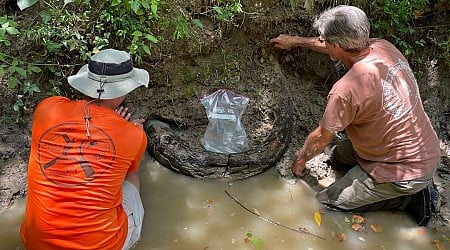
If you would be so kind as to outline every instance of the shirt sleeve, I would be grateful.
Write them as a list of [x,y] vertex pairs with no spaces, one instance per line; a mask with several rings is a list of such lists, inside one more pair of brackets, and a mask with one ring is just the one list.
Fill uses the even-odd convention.
[[330,93],[328,96],[328,101],[322,118],[320,122],[321,127],[333,132],[343,131],[353,120],[355,116],[354,110],[350,102],[337,94]]
[[132,165],[129,170],[131,172],[137,172],[140,164],[142,160],[144,154],[147,147],[147,138],[145,133],[141,128],[141,132],[140,134],[142,139],[140,141],[141,143],[136,154],[135,160],[134,160]]

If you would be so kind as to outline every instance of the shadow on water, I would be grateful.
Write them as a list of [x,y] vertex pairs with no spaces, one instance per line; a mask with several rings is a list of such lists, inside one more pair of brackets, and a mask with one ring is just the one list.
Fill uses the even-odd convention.
[[[141,186],[145,214],[142,237],[135,250],[154,249],[160,250],[185,249],[256,249],[247,238],[247,233],[251,232],[254,239],[259,238],[263,244],[263,249],[297,249],[301,250],[324,249],[363,249],[372,250],[381,249],[410,250],[434,249],[429,231],[417,227],[404,213],[370,213],[364,215],[366,219],[365,230],[358,232],[353,230],[346,220],[352,216],[344,213],[325,211],[321,216],[322,222],[319,227],[314,220],[314,213],[320,211],[312,190],[302,181],[291,183],[280,178],[276,170],[272,169],[251,178],[232,182],[196,179],[175,173],[163,167],[146,154],[140,168]],[[23,249],[18,232],[24,213],[25,199],[20,199],[11,208],[0,214],[0,249]],[[305,234],[292,231],[262,219],[241,207],[226,194],[225,189],[243,205],[261,216],[291,228],[305,228],[312,234],[322,236],[325,240]],[[378,225],[382,232],[374,232],[370,225]],[[338,234],[346,234],[346,240],[340,241]]]

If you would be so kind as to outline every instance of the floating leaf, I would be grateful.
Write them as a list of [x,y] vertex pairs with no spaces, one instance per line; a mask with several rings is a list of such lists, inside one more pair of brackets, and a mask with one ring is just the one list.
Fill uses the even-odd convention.
[[365,222],[365,218],[363,216],[357,215],[352,215],[352,222],[355,224],[363,224]]
[[445,250],[445,246],[442,244],[441,240],[434,240],[433,239],[432,244],[437,250]]
[[382,227],[380,225],[376,224],[371,224],[370,227],[374,232],[382,232]]
[[344,219],[344,223],[349,224],[351,224],[351,222],[349,218],[345,216]]
[[247,237],[248,238],[244,239],[245,244],[251,242],[254,247],[258,250],[262,250],[263,248],[263,243],[262,239],[258,237],[254,237],[251,232],[246,233]]
[[356,231],[359,231],[363,228],[361,224],[352,224],[351,228]]
[[314,219],[317,225],[320,226],[322,221],[322,218],[320,213],[318,212],[314,212]]
[[340,233],[335,236],[340,240],[338,241],[342,241],[341,242],[346,240],[347,238],[345,233]]

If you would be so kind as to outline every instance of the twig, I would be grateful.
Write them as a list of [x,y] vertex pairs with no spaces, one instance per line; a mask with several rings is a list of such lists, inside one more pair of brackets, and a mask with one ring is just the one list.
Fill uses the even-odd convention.
[[292,231],[300,233],[305,234],[324,240],[326,240],[325,238],[318,235],[313,234],[309,232],[306,228],[299,227],[298,229],[292,228],[288,226],[284,225],[280,223],[264,217],[252,211],[246,207],[235,198],[232,196],[231,196],[229,192],[225,190],[225,193],[234,201],[240,206],[247,211],[253,214],[259,218],[265,221],[270,223],[284,228]]

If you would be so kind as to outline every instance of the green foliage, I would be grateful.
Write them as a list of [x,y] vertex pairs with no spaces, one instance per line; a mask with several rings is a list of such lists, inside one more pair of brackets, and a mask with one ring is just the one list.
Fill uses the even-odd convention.
[[225,1],[218,0],[216,5],[212,7],[219,21],[231,22],[233,21],[236,14],[241,13],[243,12],[242,7],[240,0],[234,0],[233,2]]
[[448,66],[450,66],[450,37],[445,41],[440,43],[439,46],[444,50],[443,57]]
[[[414,24],[414,20],[420,17],[420,13],[426,8],[429,3],[428,0],[410,0],[406,1],[402,0],[377,0],[370,3],[371,12],[370,14],[373,18],[371,19],[373,28],[376,32],[377,36],[384,37],[395,42],[406,55],[414,54],[414,44],[408,44],[405,40],[415,33]],[[423,46],[423,43],[416,45]]]
[[40,20],[33,26],[27,27],[26,31],[26,37],[37,44],[43,47],[44,54],[53,58],[58,58],[65,57],[68,59],[73,59],[72,55],[74,54],[79,56],[83,60],[89,58],[90,54],[88,46],[88,39],[93,39],[89,33],[87,37],[84,34],[85,27],[89,24],[89,15],[92,14],[88,11],[84,12],[81,17],[78,13],[72,12],[66,9],[59,8],[55,6],[51,6],[50,8],[41,12],[39,16]]
[[[177,18],[177,21],[175,27],[176,27],[172,37],[177,40],[178,40],[189,37],[190,36],[189,33],[190,33],[189,24],[186,18],[181,14],[179,14]],[[201,26],[201,22],[197,19],[198,23],[199,21]]]
[[144,54],[151,55],[151,44],[158,43],[158,39],[153,33],[151,29],[152,22],[157,22],[159,19],[159,8],[160,0],[110,0],[108,1],[101,1],[104,5],[100,8],[101,10],[98,22],[103,24],[105,28],[112,37],[109,39],[111,46],[119,48],[125,45],[131,55],[134,55],[134,57],[138,63],[142,63],[142,57]]
[[[299,0],[289,0],[289,3],[292,9],[293,10],[299,6]],[[307,1],[309,0],[305,0]]]
[[[41,72],[41,68],[31,63],[24,61],[19,58],[9,54],[4,49],[0,53],[0,79],[8,79],[7,88],[10,91],[14,91],[17,98],[12,108],[17,114],[21,115],[26,107],[23,99],[31,96],[35,93],[40,92],[39,84],[30,80],[33,74]],[[11,46],[11,39],[16,39],[21,33],[19,29],[17,29],[17,23],[12,19],[6,16],[2,16],[0,19],[0,41],[3,46],[7,47]],[[19,122],[21,116],[18,115],[16,121]]]
[[11,41],[9,39],[10,36],[18,35],[20,33],[19,32],[16,27],[17,27],[17,23],[13,20],[8,19],[7,15],[2,17],[0,17],[0,26],[1,24],[0,31],[0,42],[7,46],[11,45]]
[[[43,1],[41,5],[35,6],[40,1],[34,0],[17,0],[18,6],[22,10],[34,6],[36,14],[35,18],[21,23],[20,30],[18,24],[6,16],[0,18],[0,43],[3,47],[0,51],[0,78],[8,81],[8,90],[15,93],[18,97],[11,105],[11,111],[20,113],[26,109],[28,98],[41,91],[41,87],[38,82],[31,79],[39,79],[45,81],[46,95],[62,95],[62,86],[67,76],[72,74],[95,53],[106,48],[114,48],[127,50],[138,64],[142,63],[144,57],[152,55],[152,46],[162,40],[168,38],[160,34],[172,34],[172,40],[181,40],[190,37],[192,28],[204,28],[199,19],[194,19],[179,8],[170,7],[172,3],[159,0],[55,0]],[[241,4],[239,0],[226,1],[220,0],[214,2],[214,6],[207,6],[208,13],[213,13],[212,17],[225,22],[233,22],[236,14],[243,12]],[[23,57],[14,53],[9,53],[13,50],[11,38],[20,40],[21,48],[27,50]]]

